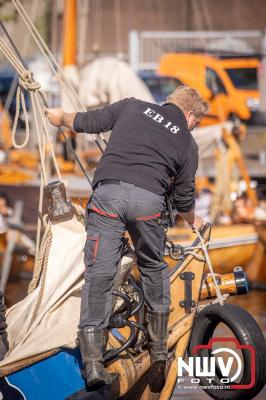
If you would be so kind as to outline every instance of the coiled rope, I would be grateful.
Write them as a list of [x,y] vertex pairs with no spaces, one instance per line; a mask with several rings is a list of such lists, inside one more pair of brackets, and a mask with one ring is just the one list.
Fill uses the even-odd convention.
[[50,249],[52,242],[52,237],[51,223],[48,221],[45,231],[43,235],[39,253],[37,261],[35,264],[33,276],[28,288],[28,294],[34,291],[40,283],[39,294],[35,305],[30,324],[29,326],[31,326],[35,319],[38,313],[39,308],[42,300],[45,286],[47,269]]
[[[29,124],[29,120],[25,101],[25,97],[23,89],[28,90],[34,91],[40,89],[40,83],[33,81],[31,72],[27,70],[27,72],[19,77],[18,85],[16,93],[16,109],[14,121],[12,131],[12,143],[15,148],[19,149],[24,147],[28,143],[30,130]],[[19,145],[16,141],[16,131],[21,106],[24,114],[26,130],[25,137],[24,141]]]
[[[30,131],[28,114],[27,112],[25,100],[24,90],[29,90],[33,91],[40,90],[40,84],[34,81],[31,72],[26,70],[20,61],[12,50],[8,46],[2,38],[0,38],[0,49],[1,51],[13,67],[17,72],[19,76],[18,86],[16,93],[16,109],[13,127],[12,130],[12,143],[15,148],[20,149],[26,146],[27,142],[28,143]],[[25,132],[25,137],[22,143],[18,144],[16,140],[16,134],[17,126],[20,110],[22,108],[25,120],[26,129]]]

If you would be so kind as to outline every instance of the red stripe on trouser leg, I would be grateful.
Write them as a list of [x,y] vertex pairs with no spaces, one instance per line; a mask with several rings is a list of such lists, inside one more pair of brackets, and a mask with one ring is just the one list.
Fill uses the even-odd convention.
[[118,214],[115,214],[109,213],[94,206],[93,207],[92,205],[91,210],[101,215],[108,216],[108,217],[117,218],[118,216]]
[[158,213],[156,214],[148,216],[138,217],[137,216],[136,220],[148,220],[156,218],[161,216],[161,213]]

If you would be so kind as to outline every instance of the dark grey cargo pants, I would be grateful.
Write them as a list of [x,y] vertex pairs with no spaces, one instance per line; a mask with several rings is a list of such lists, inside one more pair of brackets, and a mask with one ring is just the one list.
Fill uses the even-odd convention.
[[129,183],[119,181],[115,184],[111,182],[106,184],[99,183],[93,194],[88,206],[86,223],[87,237],[85,248],[85,283],[82,290],[81,305],[80,327],[93,326],[104,328],[108,326],[112,305],[112,293],[114,280],[123,247],[122,239],[127,229],[134,245],[138,264],[141,274],[141,282],[147,307],[151,310],[158,311],[167,311],[170,303],[170,285],[168,268],[163,259],[165,240],[165,222],[161,215],[165,207],[164,197],[153,193]]

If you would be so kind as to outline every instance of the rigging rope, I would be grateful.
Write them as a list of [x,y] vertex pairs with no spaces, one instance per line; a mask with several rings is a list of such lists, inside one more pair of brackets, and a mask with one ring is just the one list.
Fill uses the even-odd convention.
[[217,283],[213,268],[208,252],[207,245],[206,245],[202,236],[199,230],[195,229],[195,231],[201,243],[201,245],[205,258],[207,264],[213,280],[214,285],[219,303],[222,306],[224,304],[224,300],[219,287]]
[[[45,231],[43,235],[39,254],[37,258],[37,262],[34,268],[34,271],[33,276],[28,288],[28,294],[35,290],[38,285],[42,271],[45,266],[48,262],[48,258],[46,258],[46,254],[49,254],[49,248],[50,250],[52,236],[51,229],[51,223],[46,223]],[[46,221],[46,217],[44,215],[43,221]]]
[[30,324],[29,326],[31,326],[35,319],[38,313],[39,308],[42,300],[45,287],[47,270],[49,255],[52,242],[52,238],[51,223],[49,223],[46,228],[45,234],[44,234],[40,248],[40,254],[38,258],[38,263],[34,269],[34,273],[32,281],[31,281],[28,289],[28,293],[30,293],[37,288],[39,281],[40,283],[40,288],[37,300],[34,309]]
[[[32,90],[36,90],[40,89],[40,85],[37,82],[33,81],[31,72],[26,70],[20,61],[7,45],[4,40],[0,37],[0,49],[10,63],[17,72],[19,76],[19,83],[16,94],[16,109],[13,127],[12,130],[12,138],[13,146],[19,149],[24,147],[28,143],[29,137],[29,121],[27,112],[26,107],[25,98],[23,89]],[[16,132],[19,114],[21,106],[23,111],[25,120],[26,130],[24,141],[20,144],[17,143],[16,138]]]
[[[60,83],[74,108],[76,107],[72,101],[73,94],[82,109],[84,106],[80,103],[76,92],[66,79],[66,85],[57,72],[56,67],[64,78],[63,72],[37,30],[21,4],[18,0],[18,6],[17,11],[19,12],[21,17],[25,23],[27,28],[37,44]],[[24,94],[19,86],[17,94],[17,102],[15,123],[12,130],[13,143],[16,148],[22,148],[27,144],[29,137],[29,126],[26,110]],[[8,33],[2,21],[0,21],[1,26],[10,42],[20,62],[17,70],[22,88],[30,91],[38,90],[41,97],[46,107],[48,107],[48,104],[42,91],[37,88],[38,83],[33,81],[31,72],[26,70],[26,67],[20,54],[14,43]],[[21,103],[25,116],[26,128],[26,134],[25,139],[21,145],[18,145],[15,140],[15,135],[19,113],[20,103]],[[71,144],[63,132],[64,139],[67,145],[70,149],[82,172],[91,186],[92,186],[92,182],[80,160],[76,154]],[[53,151],[50,140],[48,139],[48,142],[52,153],[52,157],[54,162],[56,171],[59,177],[61,177]],[[5,54],[9,54],[9,60],[15,64],[16,60],[10,52],[8,47],[5,48]],[[98,140],[96,140],[94,135],[95,142],[103,154],[104,151]],[[53,62],[52,64],[45,52],[46,50]],[[42,120],[44,120],[42,112],[38,106]],[[107,144],[106,140],[99,134],[104,143]],[[47,130],[46,128],[45,135],[49,138]],[[68,89],[70,89],[72,93],[68,93]],[[47,126],[45,122],[43,126]],[[41,47],[41,42],[44,48]],[[54,67],[53,63],[55,64],[56,68]]]
[[[217,296],[217,299],[220,305],[224,305],[224,301],[219,287],[216,280],[215,275],[211,261],[208,252],[209,241],[205,242],[205,241],[200,232],[196,229],[193,229],[197,235],[200,242],[200,245],[185,247],[179,245],[175,245],[168,237],[167,242],[170,244],[169,249],[169,256],[175,260],[183,260],[186,255],[192,255],[196,260],[207,263],[211,275],[213,280]],[[202,256],[193,250],[201,250],[205,254]]]
[[[2,38],[0,38],[0,49],[9,62],[13,67],[19,76],[19,83],[17,91],[17,95],[16,114],[14,123],[12,131],[12,140],[14,148],[21,148],[25,147],[28,142],[29,136],[29,124],[24,95],[23,90],[28,90],[30,93],[34,118],[36,124],[41,165],[41,169],[46,185],[47,179],[45,169],[44,158],[43,158],[41,149],[42,149],[41,139],[38,120],[36,109],[36,104],[40,104],[39,103],[38,93],[40,96],[40,85],[33,80],[32,73],[25,68],[14,52],[10,49]],[[18,119],[18,116],[20,108],[21,103],[25,117],[26,129],[26,134],[23,143],[18,144],[15,137]],[[57,164],[56,160],[54,159],[55,163]]]
[[[34,80],[31,71],[27,70],[21,57],[12,40],[9,36],[1,20],[1,25],[8,39],[10,40],[13,50],[8,47],[4,40],[0,37],[0,49],[17,73],[19,77],[19,83],[16,96],[16,111],[14,123],[12,130],[12,141],[14,147],[19,149],[24,147],[28,142],[30,133],[28,116],[25,101],[24,90],[29,91],[32,106],[33,116],[36,128],[37,139],[40,157],[41,177],[39,205],[39,216],[37,226],[36,242],[35,261],[34,269],[38,263],[38,259],[40,248],[41,226],[41,221],[40,217],[42,213],[43,195],[43,184],[48,185],[48,179],[45,164],[46,142],[48,143],[57,176],[60,181],[62,181],[62,177],[57,162],[47,128],[47,121],[44,116],[40,101],[47,101],[40,89],[40,84]],[[26,132],[25,137],[22,143],[18,144],[16,140],[16,131],[20,108],[21,105],[25,118]],[[41,128],[39,120],[41,119],[42,130]],[[44,135],[41,134],[43,129]]]
[[[58,63],[31,20],[29,16],[19,0],[12,0],[13,4],[21,18],[25,24],[35,42],[39,48],[41,52],[45,58],[53,73],[55,75],[68,99],[76,111],[87,111],[86,107],[81,103],[79,98],[77,92],[71,84],[65,77],[62,69]],[[94,139],[101,152],[104,152],[104,150],[94,134]],[[102,134],[98,134],[105,144],[108,144]],[[76,100],[73,103],[73,97]]]

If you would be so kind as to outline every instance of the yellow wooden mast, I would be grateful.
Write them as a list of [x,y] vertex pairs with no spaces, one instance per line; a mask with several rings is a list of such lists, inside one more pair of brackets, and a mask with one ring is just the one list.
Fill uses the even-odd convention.
[[77,57],[77,0],[64,0],[64,24],[63,47],[63,65],[65,66],[72,65],[76,65]]

